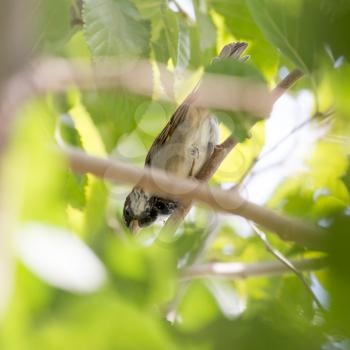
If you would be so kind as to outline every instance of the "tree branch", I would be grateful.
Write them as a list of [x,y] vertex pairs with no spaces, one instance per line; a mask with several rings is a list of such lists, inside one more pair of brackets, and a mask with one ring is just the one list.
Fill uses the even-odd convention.
[[[194,265],[184,270],[182,276],[185,280],[190,279],[201,278],[216,277],[232,279],[243,279],[253,277],[268,276],[291,273],[292,272],[286,265],[279,261],[269,262],[249,263],[246,264],[234,262],[226,263],[212,263],[208,264]],[[327,267],[328,263],[326,258],[316,258],[312,259],[292,260],[291,263],[300,271],[305,271],[318,270]]]
[[73,170],[82,173],[90,173],[108,180],[133,184],[137,183],[142,188],[156,194],[185,202],[193,200],[212,208],[217,211],[229,213],[242,216],[253,221],[271,231],[276,233],[282,240],[291,241],[316,249],[325,249],[325,242],[327,235],[326,231],[315,226],[277,213],[272,210],[259,206],[242,198],[237,191],[233,191],[227,192],[215,187],[210,187],[204,183],[197,180],[180,178],[155,168],[147,168],[143,169],[114,160],[103,159],[87,155],[81,151],[71,148],[65,148],[64,153],[68,159]]
[[273,89],[271,93],[273,97],[273,101],[276,101],[280,97],[289,89],[294,85],[296,81],[300,79],[304,74],[301,70],[297,69],[295,69],[290,73]]

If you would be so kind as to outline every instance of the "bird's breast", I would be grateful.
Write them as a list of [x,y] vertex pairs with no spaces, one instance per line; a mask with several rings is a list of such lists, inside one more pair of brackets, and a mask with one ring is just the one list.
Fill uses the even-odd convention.
[[191,106],[187,116],[176,128],[165,144],[158,148],[156,153],[152,158],[151,166],[159,168],[170,172],[178,176],[183,177],[194,176],[200,169],[213,152],[214,147],[218,141],[218,125],[215,117],[210,115],[209,111],[197,109]]

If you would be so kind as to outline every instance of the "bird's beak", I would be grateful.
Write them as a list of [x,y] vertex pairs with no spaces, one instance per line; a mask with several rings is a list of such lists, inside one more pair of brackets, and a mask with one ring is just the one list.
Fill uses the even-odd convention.
[[132,233],[136,234],[140,228],[138,224],[138,221],[136,220],[132,220],[129,225],[129,228]]

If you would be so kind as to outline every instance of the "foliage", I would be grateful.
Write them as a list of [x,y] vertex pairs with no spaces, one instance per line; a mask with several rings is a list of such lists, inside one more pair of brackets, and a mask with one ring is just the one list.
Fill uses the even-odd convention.
[[[80,91],[76,86],[60,96],[48,94],[28,102],[20,110],[4,160],[2,175],[6,188],[6,216],[14,244],[8,264],[13,287],[0,323],[0,348],[5,350],[48,349],[248,349],[349,349],[350,327],[348,296],[350,292],[348,243],[349,239],[350,170],[349,141],[350,48],[345,35],[350,32],[350,6],[348,0],[195,0],[189,1],[143,0],[75,0],[54,1],[34,0],[33,11],[37,25],[37,39],[31,50],[41,56],[51,55],[69,59],[84,59],[94,63],[114,59],[121,64],[143,58],[152,62],[154,75],[154,96],[137,96],[123,89]],[[276,178],[269,198],[259,201],[279,212],[327,228],[331,234],[328,244],[330,259],[329,269],[307,275],[312,288],[326,306],[326,311],[319,310],[307,290],[295,275],[264,277],[241,280],[219,280],[209,278],[183,282],[180,270],[194,263],[219,261],[250,263],[274,259],[244,220],[213,213],[203,208],[194,208],[173,242],[164,242],[156,238],[160,225],[147,228],[135,238],[126,231],[122,219],[123,201],[130,188],[88,175],[79,175],[70,170],[57,145],[72,145],[98,157],[109,155],[142,166],[148,149],[177,106],[159,99],[163,91],[163,79],[158,70],[160,63],[177,76],[169,94],[180,100],[196,83],[200,75],[208,73],[222,74],[274,86],[288,70],[298,67],[308,74],[291,92],[296,115],[303,108],[296,102],[305,88],[313,97],[313,116],[307,140],[296,140],[304,146],[302,166]],[[213,179],[215,183],[232,185],[242,180],[258,158],[264,159],[264,144],[269,123],[242,112],[214,111],[214,112],[220,119],[221,140],[232,134],[239,144],[224,162]],[[33,270],[18,248],[28,227],[40,223],[57,248],[40,255],[47,247],[33,247],[37,270]],[[248,41],[250,60],[243,63],[230,60],[211,61],[229,41]],[[271,243],[289,258],[316,257],[322,254],[290,243],[284,243],[268,232]],[[83,251],[60,245],[54,238],[52,227],[61,229],[83,242]],[[103,266],[105,281],[87,291],[85,282],[79,278],[86,265],[92,267],[86,278],[94,281],[96,264]],[[83,287],[81,292],[51,284],[51,277],[61,282],[70,276]],[[277,162],[287,169],[292,160],[289,156],[297,145],[293,145]],[[288,126],[281,121],[278,132],[282,148]],[[62,272],[56,276],[50,269],[50,256],[59,258],[54,262]],[[78,12],[83,25],[72,25],[71,14]],[[176,322],[169,322],[175,316],[167,311],[175,304],[177,309]],[[183,79],[184,69],[194,73],[190,79]],[[255,177],[264,176],[265,169],[257,168]],[[85,260],[84,249],[92,253],[92,260]],[[332,108],[331,124],[324,114]],[[274,172],[275,163],[267,163],[267,170]],[[36,271],[45,271],[51,276],[46,279]],[[65,261],[71,252],[77,259]],[[67,262],[71,268],[64,270]]]

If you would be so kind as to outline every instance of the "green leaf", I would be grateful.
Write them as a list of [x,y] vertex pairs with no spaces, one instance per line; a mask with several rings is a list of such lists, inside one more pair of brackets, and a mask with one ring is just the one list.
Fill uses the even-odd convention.
[[136,57],[147,56],[149,51],[150,26],[148,21],[142,20],[137,9],[133,4],[126,0],[85,0],[84,4],[83,19],[85,24],[84,29],[86,39],[89,47],[94,57],[109,57],[114,56],[125,59],[132,57]]
[[292,62],[298,67],[306,72],[311,71],[318,67],[320,63],[329,57],[326,51],[326,46],[331,52],[332,58],[335,59],[344,54],[348,59],[350,52],[349,46],[343,39],[343,34],[350,31],[350,9],[349,2],[341,0],[332,1],[306,0],[288,0],[284,1],[274,0],[247,0],[247,3],[255,20],[268,40],[279,49]]
[[206,14],[200,13],[200,12],[197,14],[198,30],[200,34],[200,40],[199,44],[201,52],[205,52],[207,49],[211,50],[215,48],[216,40],[216,29],[210,17]]
[[193,5],[195,13],[196,21],[195,23],[191,23],[190,28],[191,52],[191,59],[190,63],[191,67],[196,68],[205,65],[209,64],[213,58],[216,54],[216,48],[217,30],[208,12],[209,8],[201,5],[198,1],[194,1]]
[[49,350],[64,349],[77,349],[94,350],[98,349],[133,350],[145,349],[150,350],[157,350],[193,349],[192,347],[182,346],[181,340],[171,337],[165,322],[157,313],[154,307],[145,310],[138,307],[112,289],[110,285],[100,292],[87,295],[74,295],[48,287],[21,265],[16,270],[15,291],[8,306],[8,311],[5,317],[1,322],[0,339],[0,345],[2,349],[24,349],[28,350],[41,349]]
[[115,284],[118,288],[120,293],[140,307],[146,308],[150,306],[159,305],[163,303],[167,303],[172,297],[174,285],[175,269],[176,264],[171,250],[163,248],[156,244],[150,247],[144,247],[140,246],[133,241],[108,240],[105,245],[106,249],[106,256],[107,264],[110,269]]
[[348,44],[347,40],[344,40],[344,33],[350,33],[350,2],[346,0],[323,0],[319,2],[321,18],[319,29],[320,35],[324,43],[328,44],[332,52],[333,58],[336,59],[342,56],[346,57],[347,60],[350,60],[350,47]]
[[161,11],[164,6],[168,6],[166,0],[131,0],[132,2],[137,8],[141,16],[146,19],[157,18],[159,23],[159,16]]
[[[247,3],[255,20],[268,40],[274,45],[299,68],[305,71],[311,70],[315,64],[315,56],[321,49],[317,33],[318,23],[317,25],[318,18],[314,15],[310,16],[310,10],[306,2],[302,0],[287,0],[282,2],[277,0],[247,0]],[[314,0],[307,2],[313,6]]]
[[58,125],[56,128],[55,133],[59,135],[58,137],[64,142],[72,146],[81,148],[82,146],[81,137],[78,130],[76,128],[74,121],[70,115],[66,114],[62,114],[59,118]]
[[159,8],[159,12],[158,17],[152,18],[152,45],[156,60],[165,63],[171,58],[174,65],[176,64],[177,56],[177,51],[179,30],[177,17],[175,13],[169,10],[168,6],[162,6]]
[[215,19],[218,13],[225,21],[225,27],[219,30],[231,33],[237,40],[249,42],[249,46],[247,51],[251,56],[251,61],[261,70],[263,74],[269,78],[274,78],[278,66],[279,54],[276,48],[268,42],[252,17],[245,1],[241,0],[232,0],[228,1],[224,0],[211,0],[210,3],[215,12],[214,17]]
[[119,89],[114,91],[102,92],[88,92],[83,94],[83,102],[99,132],[106,148],[107,152],[111,152],[122,135],[132,132],[137,126],[142,116],[139,112],[150,98],[133,95],[124,90]]
[[331,228],[328,245],[330,254],[330,271],[328,275],[331,296],[330,311],[328,318],[332,327],[335,327],[341,331],[345,336],[350,337],[350,306],[347,301],[350,291],[350,284],[349,271],[350,257],[348,248],[350,243],[350,238],[348,229],[350,222],[349,215],[345,215],[340,213],[334,218]]
[[179,27],[178,42],[177,51],[176,68],[182,70],[187,68],[190,60],[191,52],[191,47],[190,43],[189,30],[187,25],[184,20],[179,20]]
[[328,219],[334,216],[334,214],[345,208],[349,200],[349,194],[341,178],[346,171],[348,163],[347,162],[346,150],[340,145],[330,142],[320,141],[316,146],[312,154],[307,161],[307,171],[304,171],[289,178],[279,186],[270,200],[269,205],[282,208],[287,214],[308,220],[312,220],[317,223],[320,219]]
[[21,111],[21,116],[14,129],[12,141],[10,146],[9,157],[7,165],[8,173],[7,185],[11,190],[11,194],[18,205],[20,209],[20,220],[27,221],[37,221],[66,226],[66,218],[64,197],[65,185],[65,162],[59,153],[52,151],[57,147],[54,139],[55,123],[56,112],[52,109],[52,105],[44,99],[40,99],[29,102]]
[[85,192],[87,184],[87,176],[85,175],[76,174],[69,170],[67,170],[65,186],[65,198],[68,203],[73,207],[79,209],[83,209],[86,203],[86,194]]
[[259,71],[254,65],[249,62],[241,62],[238,60],[229,58],[222,59],[216,60],[208,66],[206,67],[205,71],[209,73],[220,74],[235,77],[243,78],[255,81],[264,83],[265,79]]
[[346,63],[338,69],[331,71],[329,75],[329,81],[327,81],[328,89],[328,96],[324,96],[324,99],[329,98],[329,95],[333,97],[332,103],[335,103],[338,112],[337,117],[341,116],[344,122],[342,124],[339,128],[339,132],[341,132],[345,134],[344,130],[349,130],[348,122],[350,115],[349,97],[350,89],[349,81],[350,77],[350,63]]
[[[235,59],[226,58],[214,61],[211,65],[206,68],[206,72],[210,73],[227,75],[228,76],[237,77],[258,82],[264,82],[264,79],[260,72],[251,64],[247,62],[241,62]],[[213,111],[222,123],[223,122],[231,131],[234,137],[238,142],[242,142],[249,137],[249,130],[257,121],[256,117],[244,112],[230,112],[218,110]]]
[[37,29],[40,40],[39,44],[42,50],[57,53],[69,38],[69,35],[73,32],[71,26],[70,19],[70,12],[71,0],[62,0],[58,1],[54,0],[35,0],[34,3],[38,20],[38,25]]
[[213,297],[208,290],[203,284],[202,282],[196,281],[191,283],[183,300],[180,306],[180,312],[182,320],[183,320],[179,326],[179,328],[187,332],[192,331],[196,331],[202,329],[220,316],[218,308]]

